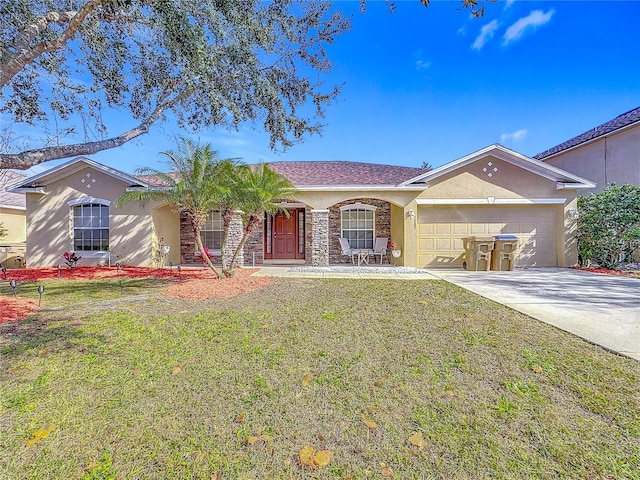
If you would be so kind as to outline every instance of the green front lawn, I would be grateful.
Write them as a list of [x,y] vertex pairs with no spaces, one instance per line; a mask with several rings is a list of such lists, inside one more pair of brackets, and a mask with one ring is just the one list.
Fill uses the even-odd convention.
[[[162,282],[96,280],[80,284],[46,283],[45,309],[29,320],[0,329],[0,478],[86,479],[196,478],[200,479],[379,478],[640,478],[640,363],[616,355],[441,281],[420,281],[275,279],[266,289],[232,298],[193,303],[162,296]],[[334,453],[328,465],[314,469],[300,463],[299,451],[305,446]]]

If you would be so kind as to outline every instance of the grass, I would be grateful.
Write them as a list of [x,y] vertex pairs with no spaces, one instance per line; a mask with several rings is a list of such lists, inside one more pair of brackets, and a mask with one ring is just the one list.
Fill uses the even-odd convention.
[[[280,279],[264,290],[232,298],[193,303],[162,297],[159,281],[92,281],[72,290],[54,282],[47,286],[45,309],[29,320],[5,330],[0,340],[0,478],[126,479],[151,478],[285,479],[294,478],[348,479],[385,478],[640,478],[640,369],[637,362],[606,351],[441,281],[373,281]],[[335,453],[329,464],[316,470],[299,464],[298,451],[308,445]],[[417,446],[408,440],[418,432],[425,444]]]

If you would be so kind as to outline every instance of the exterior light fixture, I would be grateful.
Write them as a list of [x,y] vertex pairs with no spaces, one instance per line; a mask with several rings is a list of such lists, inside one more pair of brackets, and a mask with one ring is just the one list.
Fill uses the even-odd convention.
[[10,287],[13,289],[13,293],[14,297],[16,296],[16,292],[17,284],[16,280],[11,280],[9,283]]
[[45,286],[42,285],[38,286],[39,300],[39,307],[41,306],[42,296],[42,295],[44,292],[44,287]]

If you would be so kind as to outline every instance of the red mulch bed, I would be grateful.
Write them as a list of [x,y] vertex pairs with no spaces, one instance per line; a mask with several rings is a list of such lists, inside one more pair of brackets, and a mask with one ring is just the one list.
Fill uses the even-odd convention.
[[201,300],[224,297],[231,297],[250,292],[264,288],[271,283],[271,278],[267,277],[250,277],[257,269],[237,269],[233,278],[218,280],[211,278],[190,279],[170,285],[163,290],[166,295],[188,300]]
[[[132,267],[126,266],[119,269],[115,267],[77,267],[73,269],[62,268],[59,278],[57,267],[22,269],[7,270],[6,281],[13,280],[20,282],[35,282],[48,279],[83,280],[117,278],[172,278],[178,280],[164,289],[163,293],[168,296],[190,300],[203,300],[220,297],[231,297],[264,288],[271,283],[271,279],[267,277],[250,277],[257,269],[237,269],[233,278],[218,280],[213,272],[206,268],[198,269],[182,269],[179,276],[176,268],[168,268]],[[32,300],[22,297],[0,296],[0,324],[25,319],[38,308],[37,304]],[[4,280],[0,272],[0,282]]]
[[603,274],[623,276],[635,278],[640,278],[640,272],[632,271],[611,270],[603,268],[600,268],[574,267],[579,270],[588,271],[594,273],[599,273]]
[[0,324],[21,320],[28,317],[32,313],[38,309],[37,303],[33,300],[22,297],[4,297],[0,297]]
[[[71,280],[82,280],[125,277],[130,278],[178,278],[178,273],[177,268],[160,268],[123,266],[119,270],[115,266],[109,267],[94,267],[80,266],[73,269],[69,269],[64,266],[60,271],[60,278]],[[33,282],[48,279],[54,279],[58,278],[58,271],[57,267],[44,267],[42,268],[35,268],[15,269],[7,270],[7,281],[13,279],[20,282]],[[203,269],[181,269],[180,278],[202,278],[215,275],[210,270],[202,268]],[[3,275],[0,272],[0,281]]]

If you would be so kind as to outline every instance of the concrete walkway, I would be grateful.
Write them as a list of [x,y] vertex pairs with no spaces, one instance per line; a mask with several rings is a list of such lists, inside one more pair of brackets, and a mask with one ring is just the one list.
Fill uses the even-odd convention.
[[263,276],[293,278],[321,278],[328,279],[345,278],[360,279],[377,279],[418,280],[436,280],[437,278],[425,270],[408,267],[380,266],[346,266],[315,267],[307,266],[259,266],[260,270],[251,276]]
[[461,270],[430,270],[431,274],[484,297],[505,305],[539,320],[581,337],[593,343],[640,361],[640,279],[593,273],[578,270],[555,268],[541,268],[506,272],[469,272]]

